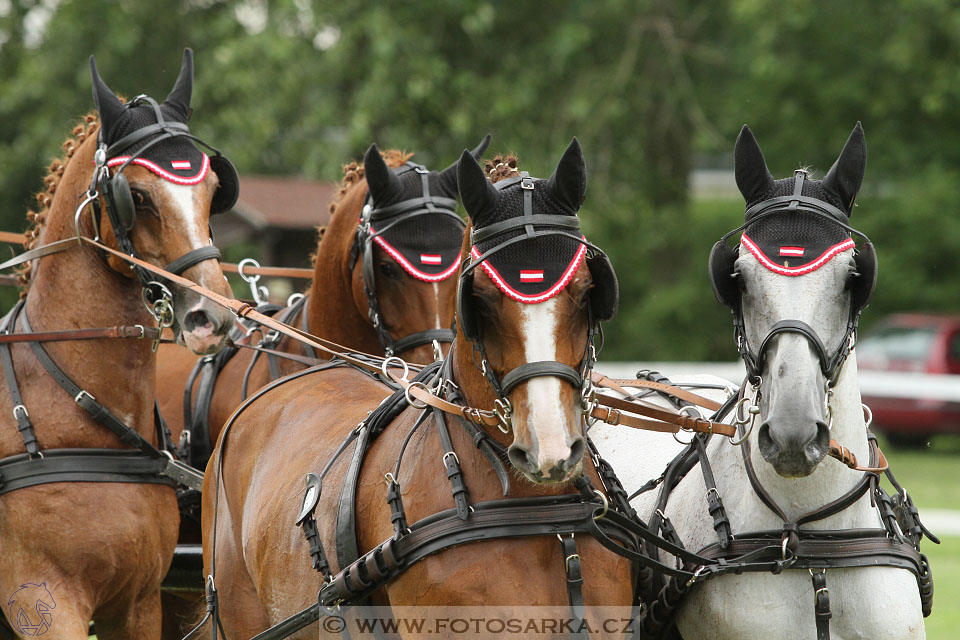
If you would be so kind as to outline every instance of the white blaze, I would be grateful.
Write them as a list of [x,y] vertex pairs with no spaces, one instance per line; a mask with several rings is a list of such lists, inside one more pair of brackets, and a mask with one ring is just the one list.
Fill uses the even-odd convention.
[[[571,452],[567,444],[566,417],[560,402],[561,380],[554,376],[541,376],[527,380],[527,403],[530,429],[538,448],[537,465],[546,472],[545,464],[566,459]],[[542,303],[523,305],[523,319],[522,328],[526,362],[557,361],[556,334],[556,311],[557,299],[553,298]]]

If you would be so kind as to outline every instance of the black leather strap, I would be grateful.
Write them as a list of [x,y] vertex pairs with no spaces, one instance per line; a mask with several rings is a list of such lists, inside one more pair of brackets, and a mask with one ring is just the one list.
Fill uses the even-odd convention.
[[201,262],[211,259],[222,260],[222,255],[218,248],[213,245],[208,245],[188,252],[164,267],[165,270],[176,275],[180,275],[187,269]]
[[148,456],[138,451],[118,449],[48,449],[43,451],[43,458],[33,458],[26,454],[20,454],[0,460],[0,495],[22,488],[57,482],[109,482],[163,484],[173,487],[177,484],[170,478],[161,475],[167,464],[167,459]]
[[468,491],[463,476],[458,457],[455,452],[446,421],[444,412],[434,409],[433,413],[443,452],[442,463],[451,486],[452,495],[454,499],[457,516],[462,520],[466,520],[469,515],[469,506]]
[[520,365],[503,376],[501,383],[502,396],[506,396],[519,384],[532,378],[545,376],[558,377],[570,383],[574,388],[579,389],[583,383],[579,372],[568,365],[555,361],[538,361]]
[[812,581],[814,593],[814,600],[817,640],[830,640],[830,620],[832,616],[830,607],[829,590],[826,585],[826,570],[822,570],[818,572],[811,572]]
[[[10,345],[3,342],[0,346],[0,360],[13,406],[13,415],[17,422],[17,427],[23,440],[26,451],[32,458],[40,455],[39,445],[28,411],[24,405],[16,378],[11,352]],[[7,334],[15,329],[16,317],[25,304],[21,299],[15,306],[4,318],[0,327],[0,332]]]
[[[165,457],[156,447],[142,436],[111,413],[108,408],[96,401],[94,397],[76,384],[67,375],[52,359],[40,343],[29,343],[34,354],[48,373],[74,400],[79,406],[89,413],[92,418],[114,432],[123,443],[135,447],[147,455],[156,458]],[[28,332],[32,332],[25,310],[22,314],[23,326]]]
[[430,329],[407,335],[394,341],[392,349],[394,353],[399,354],[417,347],[430,344],[434,341],[441,343],[452,343],[457,334],[451,329]]
[[581,564],[581,559],[578,553],[574,533],[567,537],[559,536],[563,560],[569,602],[573,624],[572,638],[583,640],[589,637],[585,620],[586,610],[583,594],[583,578]]

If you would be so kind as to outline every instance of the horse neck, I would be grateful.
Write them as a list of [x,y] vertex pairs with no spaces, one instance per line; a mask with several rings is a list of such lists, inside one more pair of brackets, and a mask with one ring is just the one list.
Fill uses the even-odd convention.
[[[140,282],[111,270],[98,250],[87,246],[69,245],[69,249],[35,261],[25,308],[32,330],[39,331],[130,325],[156,326],[155,322],[140,301]],[[100,339],[44,344],[51,356],[75,381],[108,406],[129,413],[154,397],[154,356],[148,341]],[[67,165],[48,212],[38,246],[75,236],[74,211],[89,185],[96,137],[90,136],[77,150]],[[82,215],[81,233],[93,237],[88,208]]]
[[312,334],[359,351],[378,355],[384,353],[378,337],[366,314],[366,308],[361,312],[354,297],[352,271],[350,267],[350,254],[359,221],[359,214],[366,192],[366,182],[362,181],[353,187],[331,217],[331,221],[318,246],[314,263],[314,272],[306,308],[308,331]]
[[[860,481],[863,474],[851,470],[828,456],[821,461],[810,476],[803,478],[783,478],[761,457],[755,433],[744,446],[750,446],[752,464],[759,482],[789,517],[797,517],[841,497]],[[833,415],[831,438],[850,449],[863,465],[869,460],[869,450],[861,401],[855,355],[852,351],[842,368],[830,402]],[[867,496],[863,496],[857,503],[835,515],[810,524],[810,528],[837,528],[876,525],[875,517]],[[741,453],[724,441],[718,446],[724,457],[736,456],[743,465]],[[755,495],[744,473],[736,490]],[[756,505],[766,520],[772,513],[757,500]]]

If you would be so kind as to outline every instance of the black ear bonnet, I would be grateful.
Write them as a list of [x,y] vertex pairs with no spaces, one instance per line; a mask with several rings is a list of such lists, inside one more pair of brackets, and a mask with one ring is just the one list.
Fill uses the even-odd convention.
[[[524,171],[519,177],[502,180],[492,185],[498,195],[496,206],[472,219],[470,260],[460,278],[458,294],[458,319],[467,338],[475,341],[479,338],[477,321],[472,299],[473,268],[481,268],[503,293],[513,300],[529,304],[543,302],[555,296],[569,284],[581,263],[585,258],[593,281],[590,297],[590,311],[594,321],[608,321],[615,315],[619,295],[617,278],[608,257],[601,250],[589,243],[580,231],[577,210],[551,196],[547,180],[529,177]],[[526,218],[532,224],[522,224]]]
[[[869,301],[876,284],[877,265],[874,247],[867,237],[849,226],[847,213],[843,211],[837,198],[822,186],[822,181],[806,179],[806,171],[797,171],[794,178],[775,181],[773,188],[747,207],[744,225],[727,234],[712,248],[709,259],[710,282],[717,299],[736,313],[740,313],[740,289],[734,274],[734,264],[739,255],[738,248],[731,248],[726,242],[730,236],[742,230],[740,245],[754,255],[765,268],[784,276],[800,276],[816,270],[843,251],[854,249],[858,275],[852,290],[851,313],[856,317]],[[860,235],[865,241],[861,248],[856,249],[852,234]]]
[[465,223],[456,212],[457,202],[456,193],[449,193],[438,176],[419,164],[408,162],[392,170],[395,176],[417,175],[416,181],[405,180],[398,193],[394,194],[389,202],[377,202],[369,191],[361,216],[360,231],[387,253],[413,277],[428,282],[439,282],[453,275],[459,264]]
[[[188,99],[192,80],[192,53],[186,52],[179,82],[168,100],[161,104],[143,94],[124,104],[122,110],[110,112],[111,105],[100,103],[116,99],[100,78],[91,57],[91,69],[94,80],[94,96],[101,114],[102,125],[98,133],[98,145],[105,153],[105,167],[116,168],[111,178],[106,171],[101,172],[101,188],[121,227],[129,232],[135,224],[135,207],[123,170],[130,164],[141,165],[165,180],[181,185],[194,185],[203,181],[208,171],[213,170],[218,176],[219,184],[211,202],[210,213],[215,214],[230,210],[237,200],[239,192],[239,177],[231,162],[217,150],[191,135],[188,127],[189,105],[175,100]],[[209,156],[199,149],[196,142],[208,147],[215,155]]]

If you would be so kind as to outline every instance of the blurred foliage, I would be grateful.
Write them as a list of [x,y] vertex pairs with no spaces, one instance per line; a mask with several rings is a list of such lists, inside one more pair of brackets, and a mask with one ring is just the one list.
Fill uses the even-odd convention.
[[587,235],[610,253],[621,279],[621,316],[607,328],[606,358],[734,358],[728,312],[713,300],[706,276],[705,260],[713,241],[743,218],[741,201],[690,201],[686,179],[694,166],[729,167],[733,142],[742,122],[750,122],[776,175],[787,175],[802,163],[823,171],[833,162],[855,121],[863,120],[871,150],[867,183],[854,219],[876,242],[882,266],[872,317],[893,309],[954,309],[960,227],[952,222],[958,194],[960,106],[960,12],[953,3],[931,0],[891,3],[820,0],[621,0],[529,2],[458,0],[315,2],[308,0],[173,0],[163,3],[134,0],[0,0],[0,229],[24,229],[24,213],[75,119],[92,109],[87,56],[95,54],[102,77],[120,94],[166,96],[176,76],[183,46],[194,48],[196,60],[192,131],[223,149],[243,172],[338,180],[341,164],[359,156],[370,143],[415,150],[419,161],[442,168],[489,131],[495,135],[491,151],[515,151],[533,175],[547,176],[571,136],[578,135],[587,155],[590,182],[583,217]]

